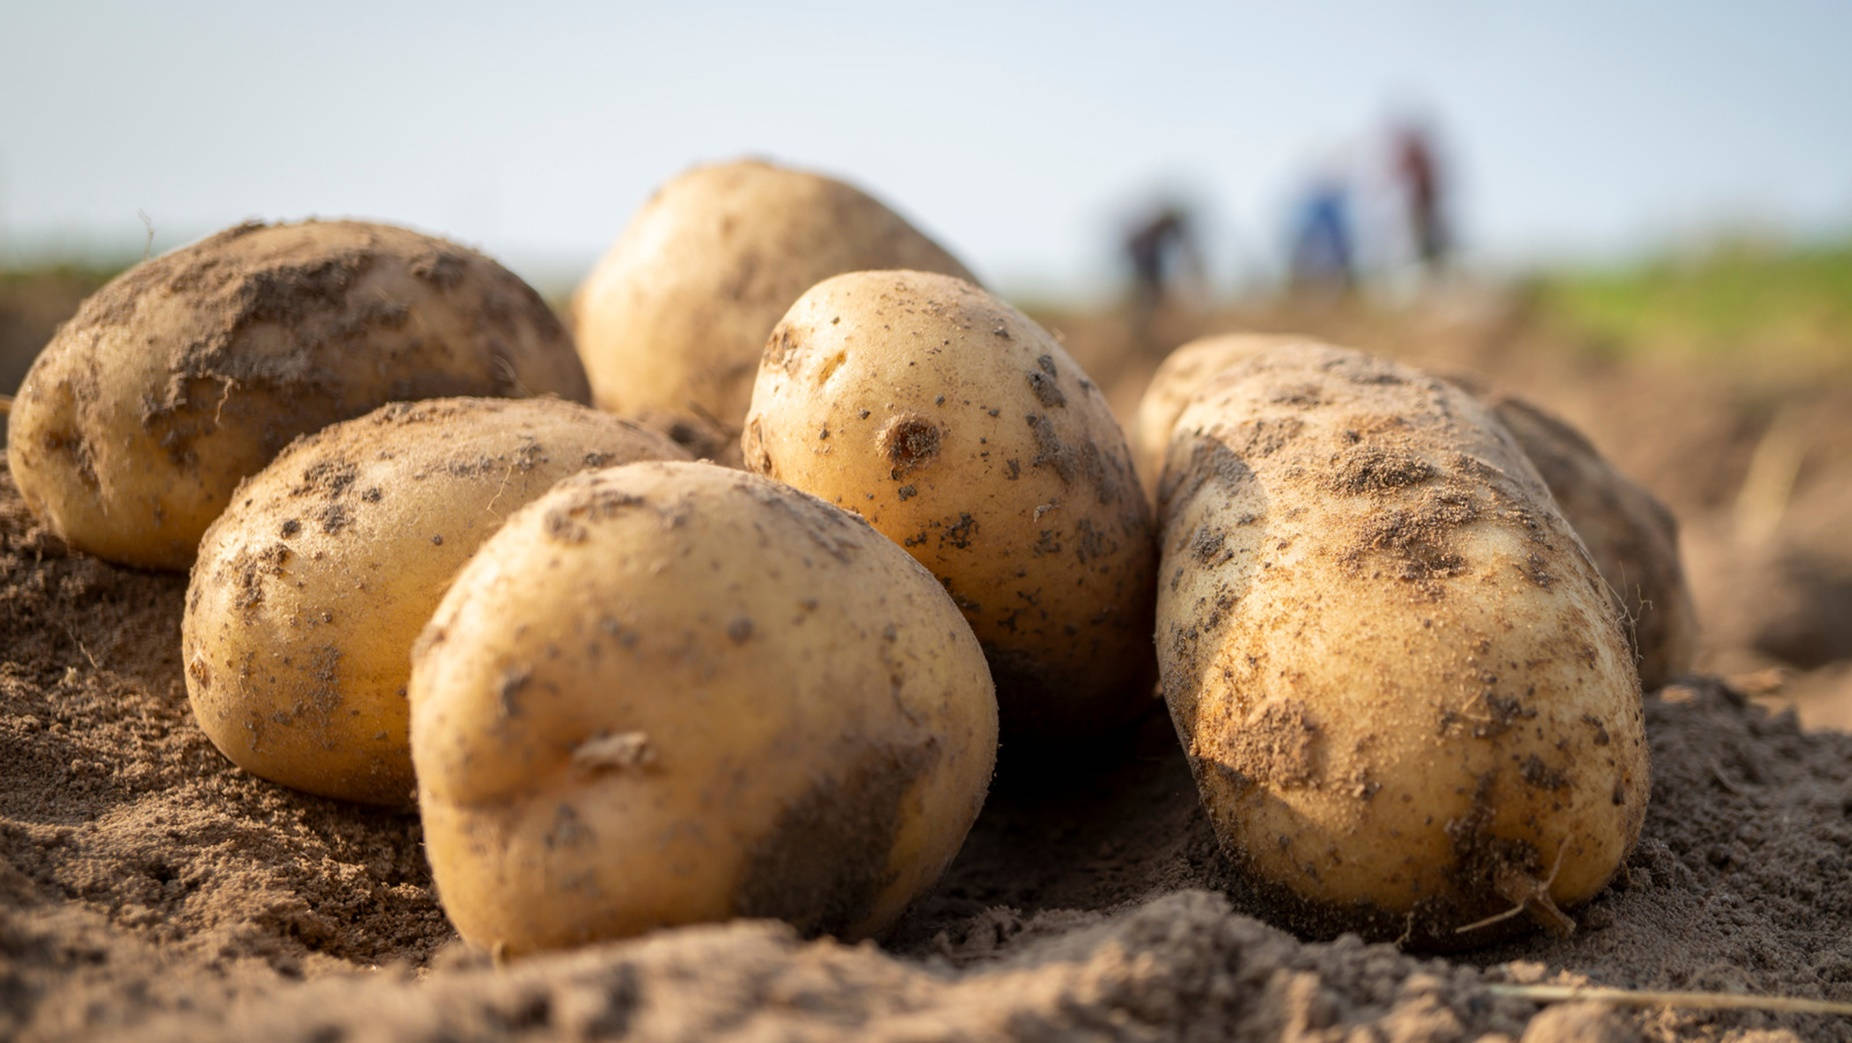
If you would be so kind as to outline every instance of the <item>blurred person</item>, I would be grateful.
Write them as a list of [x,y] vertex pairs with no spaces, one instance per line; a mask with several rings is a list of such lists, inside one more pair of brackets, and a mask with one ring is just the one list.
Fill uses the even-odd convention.
[[1408,120],[1394,131],[1392,139],[1392,172],[1401,192],[1409,237],[1419,265],[1431,275],[1443,268],[1452,247],[1443,204],[1445,184],[1431,131],[1420,122]]
[[1156,314],[1176,296],[1179,281],[1202,282],[1203,264],[1195,229],[1196,221],[1190,208],[1171,200],[1155,208],[1128,230],[1121,247],[1132,279],[1132,322],[1134,335],[1141,343],[1148,341]]
[[1306,183],[1293,207],[1289,261],[1289,288],[1294,292],[1325,292],[1346,293],[1354,288],[1356,281],[1356,264],[1351,192],[1341,169],[1329,165],[1315,173]]

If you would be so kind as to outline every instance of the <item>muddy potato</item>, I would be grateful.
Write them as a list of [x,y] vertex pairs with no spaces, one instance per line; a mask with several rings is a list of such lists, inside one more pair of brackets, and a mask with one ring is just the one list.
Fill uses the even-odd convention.
[[[1519,398],[1493,392],[1473,378],[1449,374],[1446,378],[1471,393],[1508,429],[1543,479],[1559,509],[1589,551],[1601,575],[1623,603],[1643,685],[1649,691],[1690,670],[1696,652],[1698,628],[1693,601],[1679,557],[1675,518],[1652,494],[1616,470],[1587,439],[1563,421]],[[1293,335],[1231,334],[1201,338],[1176,349],[1157,370],[1140,403],[1130,441],[1148,491],[1154,492],[1171,430],[1192,395],[1221,370],[1262,351],[1285,344],[1314,342]]]
[[484,256],[445,241],[391,226],[342,221],[240,226],[132,268],[89,298],[34,362],[13,404],[8,423],[8,458],[16,483],[31,510],[73,546],[112,560],[143,567],[185,569],[193,560],[200,537],[244,478],[258,471],[294,438],[393,401],[456,395],[518,396],[552,394],[584,403],[590,392],[562,325],[531,288]]
[[386,804],[409,805],[413,796],[406,695],[412,646],[457,569],[510,513],[574,471],[641,460],[685,458],[668,440],[608,414],[555,399],[456,398],[393,404],[299,440],[244,485],[204,538],[190,584],[182,631],[186,686],[196,719],[222,753],[253,774],[324,796]]
[[513,517],[461,571],[415,651],[411,683],[412,742],[428,853],[443,907],[466,940],[515,953],[632,935],[663,926],[741,917],[779,917],[805,930],[854,938],[882,932],[952,859],[982,804],[996,752],[996,703],[980,649],[956,608],[926,570],[854,516],[766,479],[705,463],[636,464],[572,477]]
[[861,272],[828,279],[807,292],[781,321],[766,348],[742,445],[747,466],[857,512],[927,566],[953,596],[983,644],[997,685],[1006,733],[1023,739],[1097,735],[1149,706],[1155,546],[1149,511],[1137,485],[1121,432],[1097,389],[1050,336],[1019,312],[969,283],[947,276],[915,272]]
[[1293,927],[1327,936],[1343,929],[1434,946],[1476,945],[1529,920],[1568,930],[1564,912],[1600,892],[1638,837],[1650,784],[1639,688],[1614,601],[1513,438],[1463,390],[1405,367],[1334,347],[1287,343],[1225,370],[1185,408],[1172,432],[1160,495],[1163,552],[1157,613],[1161,684],[1222,846]]
[[911,268],[973,278],[958,261],[879,201],[841,181],[760,161],[736,161],[694,168],[669,181],[650,199],[574,296],[575,332],[597,406],[628,416],[656,413],[720,427],[735,446],[767,334],[793,302],[811,285],[840,272],[881,268]]
[[1697,650],[1699,628],[1695,608],[1679,555],[1677,522],[1672,514],[1654,495],[1616,470],[1585,437],[1560,419],[1517,397],[1499,394],[1477,394],[1481,401],[1516,439],[1547,485],[1557,504],[1590,553],[1605,581],[1622,602],[1637,655],[1637,666],[1643,687],[1652,691],[1691,671]]
[[1206,336],[1186,343],[1172,350],[1157,368],[1140,399],[1127,438],[1135,464],[1148,497],[1155,498],[1172,429],[1191,397],[1220,370],[1270,347],[1308,339],[1291,335],[1235,333]]

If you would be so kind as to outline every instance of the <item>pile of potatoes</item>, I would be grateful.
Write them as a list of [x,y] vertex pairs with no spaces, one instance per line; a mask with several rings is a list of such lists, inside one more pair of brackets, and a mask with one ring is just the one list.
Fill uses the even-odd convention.
[[1163,697],[1223,848],[1285,923],[1321,935],[1349,929],[1431,946],[1476,944],[1528,921],[1556,930],[1607,882],[1638,835],[1649,785],[1639,691],[1689,666],[1693,628],[1669,517],[1570,429],[1533,407],[1341,348],[1289,338],[1225,337],[1184,346],[1159,370],[1128,441],[1095,385],[1047,331],[976,284],[964,266],[874,198],[831,178],[742,161],[684,173],[649,202],[575,297],[576,342],[528,286],[478,253],[403,229],[347,221],[242,226],[134,268],[91,298],[33,365],[9,414],[9,466],[30,508],[73,547],[133,566],[191,570],[182,635],[186,687],[199,725],[225,755],[251,773],[325,797],[418,809],[441,902],[464,938],[511,955],[737,916],[767,916],[848,939],[880,934],[940,876],[979,813],[997,760],[1096,756]]

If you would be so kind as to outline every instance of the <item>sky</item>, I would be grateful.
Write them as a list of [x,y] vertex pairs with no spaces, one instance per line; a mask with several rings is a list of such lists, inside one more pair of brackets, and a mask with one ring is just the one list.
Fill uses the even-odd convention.
[[1725,227],[1752,225],[1808,237],[1852,231],[1852,2],[1387,3],[1358,0],[1259,5],[1228,3],[629,3],[533,5],[450,2],[0,3],[0,256],[141,254],[152,227],[155,253],[250,217],[355,216],[389,220],[473,244],[542,284],[570,283],[615,237],[655,185],[694,163],[754,154],[838,175],[882,197],[1006,290],[1086,293],[1110,284],[1122,225],[1154,191],[1180,192],[1199,204],[1219,280],[1250,276],[1278,263],[1288,203],[1309,173],[1334,164],[1368,172],[1384,125],[1405,112],[1431,120],[1449,160],[1456,222],[1471,257],[1498,265],[1622,257]]

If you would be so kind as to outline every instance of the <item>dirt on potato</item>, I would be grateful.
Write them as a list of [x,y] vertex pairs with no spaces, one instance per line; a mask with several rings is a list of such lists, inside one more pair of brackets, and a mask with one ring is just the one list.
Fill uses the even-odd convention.
[[[69,324],[75,336],[90,337],[133,324],[140,304],[156,286],[186,297],[196,313],[190,328],[198,338],[173,353],[173,376],[159,398],[142,402],[140,420],[179,467],[192,464],[196,439],[215,429],[232,390],[243,388],[275,389],[282,397],[270,407],[297,414],[261,428],[265,452],[273,454],[316,422],[352,416],[357,408],[340,368],[330,364],[331,348],[366,344],[377,331],[399,331],[413,321],[412,309],[398,300],[353,301],[352,292],[372,267],[401,261],[410,275],[437,294],[447,294],[472,274],[485,288],[463,307],[486,343],[518,342],[526,329],[563,342],[563,327],[536,292],[517,280],[484,276],[491,265],[474,252],[437,240],[425,240],[422,251],[398,257],[372,240],[333,246],[315,240],[247,250],[238,242],[268,229],[255,221],[231,228],[193,246],[135,267],[85,300]],[[484,374],[456,374],[451,358],[462,353],[457,346],[411,337],[396,362],[403,373],[390,398],[424,398],[475,392],[510,396],[523,393],[514,364],[506,361]],[[245,343],[259,327],[283,331],[279,346],[262,353]],[[83,407],[98,393],[80,370],[72,393]],[[396,248],[412,238],[396,229],[381,228]],[[71,436],[80,450],[86,432]]]
[[179,570],[191,565],[201,534],[229,501],[238,481],[255,473],[296,437],[391,402],[466,393],[518,398],[547,392],[584,402],[590,389],[565,329],[537,293],[488,257],[394,226],[344,221],[307,221],[295,224],[245,224],[135,266],[90,295],[39,352],[9,407],[9,463],[21,490],[72,544],[120,562]]

